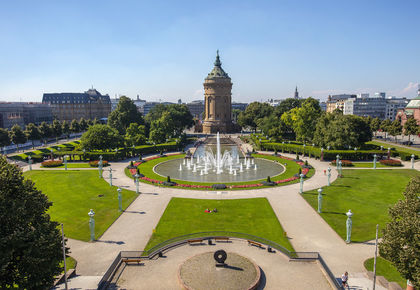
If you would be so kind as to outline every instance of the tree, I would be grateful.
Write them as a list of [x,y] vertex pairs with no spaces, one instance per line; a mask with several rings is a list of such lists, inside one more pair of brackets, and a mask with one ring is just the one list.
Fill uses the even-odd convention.
[[9,133],[6,129],[2,128],[0,128],[0,147],[10,146],[11,142],[10,138]]
[[80,130],[81,131],[83,132],[87,130],[89,126],[88,122],[83,118],[81,118],[79,122],[79,126]]
[[319,101],[312,98],[308,98],[302,103],[301,107],[295,108],[287,112],[282,115],[282,119],[287,126],[291,126],[296,134],[296,139],[304,142],[308,141],[312,141],[318,119],[321,115],[322,111],[319,104]]
[[73,119],[71,122],[70,127],[71,132],[76,133],[80,132],[80,126],[77,120]]
[[131,123],[129,127],[127,128],[125,137],[126,139],[127,146],[137,145],[141,145],[146,144],[147,139],[146,137],[146,133],[145,126],[143,125],[139,125],[136,123]]
[[92,126],[83,134],[81,138],[81,142],[82,148],[89,150],[106,150],[113,149],[119,147],[123,144],[123,140],[121,136],[116,129],[112,128],[107,125],[98,124]]
[[55,276],[61,273],[60,262],[62,260],[61,235],[58,229],[58,223],[51,221],[47,211],[52,204],[42,192],[36,189],[32,181],[23,177],[22,171],[15,166],[8,164],[4,157],[0,157],[0,196],[0,218],[2,225],[0,229],[0,282],[1,288],[40,289],[49,289],[53,284]]
[[387,139],[387,134],[389,131],[390,127],[392,123],[389,119],[386,119],[382,121],[380,127],[381,130],[386,133],[385,135],[385,139]]
[[144,120],[142,114],[138,111],[136,106],[132,100],[128,97],[122,96],[120,98],[116,108],[114,111],[112,111],[108,117],[108,123],[110,127],[117,129],[120,134],[123,135],[125,134],[125,130],[128,128],[131,123],[136,123],[140,125],[144,125]]
[[69,137],[69,135],[71,131],[70,130],[70,126],[68,122],[67,121],[63,121],[62,124],[62,133],[67,136],[67,140]]
[[188,108],[185,104],[173,104],[167,105],[159,104],[154,107],[151,110],[146,116],[146,123],[151,125],[153,121],[160,119],[165,112],[170,113],[165,116],[172,123],[172,127],[170,132],[165,132],[165,135],[170,136],[175,136],[173,135],[179,136],[184,129],[193,126],[194,122],[193,117]]
[[375,118],[373,118],[370,123],[370,127],[375,136],[376,136],[376,132],[380,129],[381,123],[380,119],[377,117]]
[[253,130],[256,131],[257,127],[257,122],[258,120],[270,115],[273,111],[273,107],[266,103],[254,102],[250,104],[249,104],[245,110],[245,111],[240,113],[238,117],[238,124],[242,127],[244,128],[249,127]]
[[17,150],[19,150],[19,144],[24,144],[27,140],[25,133],[23,131],[19,125],[15,124],[11,129],[10,134],[10,138],[13,143],[17,146]]
[[236,123],[238,122],[238,117],[239,115],[242,111],[238,109],[232,109],[232,120],[235,124]]
[[415,135],[419,129],[419,125],[417,124],[417,120],[413,117],[409,117],[404,125],[404,134],[407,135],[408,135],[408,140],[410,143],[410,139],[411,135]]
[[404,199],[397,202],[394,206],[389,209],[390,222],[388,223],[383,231],[383,237],[379,246],[380,254],[385,258],[392,262],[402,276],[407,279],[418,289],[420,285],[420,200],[418,196],[420,189],[420,176],[416,176],[408,184],[404,193]]
[[50,126],[45,122],[42,122],[38,128],[40,132],[41,136],[42,140],[43,138],[43,143],[46,144],[48,138],[51,137],[52,133]]
[[286,125],[283,120],[282,120],[274,115],[276,114],[272,114],[268,116],[258,120],[258,127],[264,132],[265,132],[268,137],[272,138],[277,142],[281,141],[285,138],[289,128]]
[[167,112],[163,112],[162,116],[158,119],[153,121],[151,124],[149,137],[151,141],[158,144],[159,143],[164,143],[174,129],[174,125],[170,117],[170,112],[166,111]]
[[57,120],[53,120],[53,122],[51,128],[53,136],[56,138],[56,142],[58,143],[58,139],[62,134],[62,124]]
[[401,123],[399,119],[395,119],[388,128],[388,132],[390,135],[395,137],[395,142],[396,140],[396,136],[401,134],[402,132],[402,128]]
[[28,140],[31,140],[32,143],[32,147],[34,147],[34,140],[40,140],[41,138],[41,134],[38,128],[35,124],[31,123],[30,123],[26,126],[25,133]]
[[303,101],[304,100],[292,98],[288,98],[284,100],[280,102],[280,103],[274,110],[275,114],[279,117],[285,113],[295,108],[297,108],[301,106]]

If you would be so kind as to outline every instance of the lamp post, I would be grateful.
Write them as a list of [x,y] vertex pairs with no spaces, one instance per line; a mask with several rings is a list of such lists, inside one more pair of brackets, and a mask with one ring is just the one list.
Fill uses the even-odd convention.
[[122,193],[121,195],[122,189],[120,187],[117,189],[118,195],[118,201],[119,211],[122,212]]
[[352,222],[352,216],[353,214],[350,209],[349,210],[346,214],[347,215],[346,226],[346,243],[350,243],[351,241]]
[[32,168],[32,160],[31,156],[28,156],[29,169],[31,172]]
[[321,213],[322,211],[322,190],[323,192],[322,188],[319,188],[318,191],[318,213]]
[[54,160],[53,149],[52,148],[50,149],[51,155],[51,160]]
[[86,161],[86,156],[85,155],[86,153],[86,149],[84,147],[83,152],[83,161]]
[[305,150],[306,144],[303,144],[303,158],[305,155]]
[[391,148],[388,148],[387,157],[387,159],[390,159],[391,155]]
[[327,174],[328,178],[328,186],[330,186],[330,181],[331,173],[331,169],[329,166],[327,170],[328,170],[328,176]]
[[411,168],[414,169],[414,164],[415,156],[413,153],[411,156]]
[[99,157],[100,160],[98,165],[99,177],[100,178],[102,178],[102,158],[103,158],[101,154]]
[[321,147],[321,152],[320,161],[324,161],[324,149],[325,148]]
[[327,150],[331,150],[329,149],[331,148],[329,144],[327,147]]
[[380,148],[381,152],[383,150],[383,146],[381,144]]
[[112,186],[112,168],[109,168],[109,174],[110,186]]
[[133,143],[132,148],[132,157],[136,156],[135,155],[135,146]]
[[95,240],[95,221],[94,219],[95,213],[91,208],[88,214],[90,218],[89,222],[90,232],[90,240],[93,241]]
[[342,177],[342,162],[340,159],[339,164],[339,169],[338,167],[339,172],[339,176]]
[[376,169],[377,156],[375,153],[374,155],[373,158],[374,156],[373,165],[373,169]]
[[336,158],[336,164],[338,170],[339,165],[340,157],[337,153]]
[[64,160],[65,169],[67,172],[67,161],[68,155],[64,155],[66,156],[63,156]]
[[137,172],[134,177],[135,177],[136,189],[136,193],[139,194],[139,175]]
[[304,174],[300,174],[300,189],[299,193],[303,194],[301,193],[303,193],[303,188],[304,178]]

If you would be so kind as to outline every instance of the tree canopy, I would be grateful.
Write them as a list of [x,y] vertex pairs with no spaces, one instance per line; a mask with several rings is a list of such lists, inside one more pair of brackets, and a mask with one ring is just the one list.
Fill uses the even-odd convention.
[[414,135],[417,134],[418,130],[419,130],[419,126],[416,119],[412,117],[409,117],[404,125],[404,134],[409,136],[409,142],[410,140],[410,135]]
[[125,137],[127,146],[140,145],[146,144],[147,139],[146,134],[146,130],[144,125],[139,125],[136,123],[131,123],[129,127],[127,128]]
[[6,129],[2,128],[0,128],[0,147],[9,146],[11,143],[10,137],[8,131]]
[[25,132],[27,139],[32,141],[32,145],[34,144],[33,140],[39,140],[41,139],[41,135],[40,131],[36,125],[32,123],[29,123],[26,127]]
[[385,258],[392,262],[402,276],[410,281],[416,288],[420,287],[420,201],[419,197],[420,187],[420,176],[416,176],[409,183],[404,193],[404,199],[398,201],[394,206],[389,209],[389,215],[391,220],[383,231],[383,237],[379,247],[381,255]]
[[166,113],[165,116],[166,120],[171,123],[171,126],[166,126],[164,132],[166,137],[173,136],[171,137],[178,136],[182,133],[185,128],[188,128],[194,125],[193,117],[188,108],[185,104],[172,104],[166,105],[162,104],[158,104],[150,110],[150,111],[146,116],[146,121],[151,127],[153,122],[158,120],[162,118],[163,114]]
[[119,147],[123,145],[123,138],[116,129],[109,127],[111,126],[100,124],[91,126],[82,136],[81,139],[81,143],[82,147],[88,150],[106,150],[113,149]]
[[108,125],[113,128],[117,129],[121,135],[125,135],[125,132],[131,123],[136,123],[140,125],[144,125],[144,120],[142,114],[138,111],[136,106],[132,100],[128,97],[122,96],[120,98],[116,108],[114,111],[112,111],[108,117]]
[[54,279],[61,271],[59,264],[62,260],[61,235],[57,227],[59,223],[51,221],[47,211],[52,204],[42,192],[36,189],[32,181],[23,179],[22,171],[15,166],[8,164],[5,158],[0,155],[0,218],[1,222],[0,233],[0,282],[1,288],[13,288],[17,287],[21,289],[48,289],[52,286]]
[[77,120],[73,119],[70,124],[70,131],[74,133],[76,133],[80,132],[80,126]]
[[16,124],[11,128],[10,133],[10,138],[12,142],[18,146],[20,144],[24,144],[27,140],[27,138],[24,132],[20,126]]
[[240,113],[238,117],[238,124],[244,128],[249,127],[253,130],[255,131],[257,129],[258,125],[257,126],[258,120],[270,115],[273,111],[273,107],[266,103],[254,102],[250,104],[249,104],[245,110],[245,111]]

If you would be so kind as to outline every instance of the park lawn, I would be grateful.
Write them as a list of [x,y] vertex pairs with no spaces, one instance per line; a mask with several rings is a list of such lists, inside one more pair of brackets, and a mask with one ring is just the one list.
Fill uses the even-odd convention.
[[[88,164],[90,163],[70,163],[70,161],[67,165],[67,168],[90,168],[95,169],[95,167],[92,167]],[[65,168],[64,164],[63,163],[62,165],[54,167],[44,167],[47,168],[52,168],[50,169],[59,168]],[[44,168],[42,165],[41,168]]]
[[[75,269],[76,265],[77,265],[77,261],[72,257],[70,256],[66,256],[66,267],[67,271],[70,269]],[[64,263],[62,262],[60,262],[60,266],[62,269],[62,273],[64,273]]]
[[[172,198],[164,212],[156,228],[145,249],[146,250],[169,239],[183,235],[202,232],[219,231],[227,231],[254,235],[277,243],[290,251],[294,250],[272,208],[270,204],[266,198],[257,198],[226,200],[200,199],[176,198]],[[206,208],[212,209],[217,208],[218,213],[205,213]]]
[[370,141],[365,144],[371,144],[379,146],[383,146],[385,148],[394,148],[399,151],[402,152],[404,152],[411,155],[411,154],[415,154],[416,155],[420,158],[420,150],[411,149],[404,147],[379,141]]
[[[174,155],[153,159],[143,163],[138,166],[140,173],[150,178],[161,181],[166,181],[167,178],[155,173],[153,169],[156,165],[162,162],[174,159],[185,158],[185,153],[180,155]],[[268,155],[252,154],[256,158],[260,158],[279,162],[286,165],[286,170],[282,173],[278,175],[270,178],[274,181],[290,178],[299,171],[300,165],[293,161],[280,158],[275,156]],[[180,184],[203,185],[212,185],[218,182],[205,183],[207,182],[194,182],[182,180],[171,178],[172,181]],[[261,179],[252,181],[224,183],[226,185],[249,184],[253,184],[260,183],[267,179]],[[277,186],[287,185],[299,182],[299,180],[295,180],[287,182],[278,184]],[[308,179],[315,173],[315,169],[310,169],[307,175]],[[256,188],[233,188],[230,190],[239,190],[254,189]],[[133,178],[128,169],[126,169],[125,172],[128,177]],[[146,183],[151,183],[147,181],[140,179],[140,181]],[[200,190],[200,188],[190,188],[196,190]],[[201,190],[213,190],[211,189],[205,188]],[[266,186],[262,186],[258,188],[268,187]],[[188,188],[182,188],[185,189],[190,189]]]
[[[395,282],[399,284],[403,289],[406,288],[406,279],[404,279],[391,262],[381,257],[378,257],[377,260],[376,270],[377,276],[382,276],[386,278],[389,282]],[[369,258],[371,259],[367,259],[364,263],[366,270],[373,272],[374,262],[374,258]]]
[[[373,170],[373,162],[352,162],[353,166],[351,167],[360,168],[372,168]],[[389,166],[379,163],[379,160],[376,164],[376,167],[379,168],[389,167],[393,167],[394,166]]]
[[[379,224],[381,234],[381,230],[389,220],[388,213],[388,208],[399,200],[403,198],[403,192],[410,179],[416,175],[420,175],[420,172],[408,169],[390,170],[349,170],[343,170],[343,178],[339,178],[330,185],[323,188],[323,197],[321,217],[344,239],[346,238],[346,213],[350,208],[354,214],[352,218],[352,231],[351,240],[354,242],[361,242],[371,240],[375,238],[376,224]],[[318,209],[317,189],[312,191],[304,192],[303,196],[310,205],[316,210]]]
[[[105,180],[99,179],[97,170],[33,170],[24,173],[25,177],[34,181],[35,187],[47,195],[49,200],[53,203],[48,212],[53,220],[64,224],[64,232],[67,237],[84,241],[89,241],[90,237],[88,211],[93,208],[95,214],[95,237],[98,239],[107,229],[121,214],[118,210],[118,206],[117,187],[111,186]],[[126,209],[137,196],[135,192],[123,189],[122,193],[123,199],[123,209]]]

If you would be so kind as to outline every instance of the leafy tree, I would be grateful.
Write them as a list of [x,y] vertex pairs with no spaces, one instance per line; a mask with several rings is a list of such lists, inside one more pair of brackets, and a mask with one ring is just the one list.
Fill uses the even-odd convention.
[[112,111],[108,117],[108,123],[110,127],[117,129],[120,134],[124,135],[126,130],[131,123],[136,123],[140,125],[144,125],[144,120],[142,114],[138,111],[136,106],[132,100],[128,97],[122,96],[120,98],[116,108],[114,111]]
[[280,102],[280,103],[274,110],[276,115],[279,117],[285,113],[295,108],[297,108],[301,106],[303,101],[302,99],[288,98],[284,100]]
[[284,139],[289,130],[289,129],[284,122],[284,121],[279,118],[274,115],[276,114],[272,114],[268,116],[258,120],[258,126],[262,131],[266,133],[266,135],[278,142]]
[[404,193],[404,199],[397,202],[394,206],[389,209],[389,215],[391,220],[383,231],[383,237],[379,247],[380,252],[382,256],[392,262],[402,276],[407,279],[418,289],[420,286],[420,203],[419,195],[420,189],[420,176],[416,176],[409,183]]
[[411,117],[409,117],[404,125],[404,134],[409,136],[408,141],[410,141],[410,139],[411,135],[415,135],[419,129],[419,124],[418,126],[417,121],[415,118]]
[[375,118],[373,118],[370,123],[370,127],[372,131],[375,135],[376,137],[376,132],[380,129],[381,123],[380,119],[377,117]]
[[319,101],[312,98],[307,98],[302,104],[300,108],[295,108],[287,112],[282,115],[282,119],[287,125],[291,126],[296,134],[296,139],[304,142],[307,141],[312,141],[318,119],[321,115],[322,111],[319,104]]
[[159,119],[155,120],[151,123],[150,132],[149,136],[150,140],[158,144],[159,143],[164,143],[174,129],[174,125],[170,118],[170,112],[166,111],[162,115]]
[[270,115],[273,111],[273,107],[266,103],[254,102],[250,104],[249,104],[244,112],[241,112],[238,117],[238,124],[242,127],[244,128],[249,127],[256,132],[257,126],[258,128],[257,124],[258,120]]
[[88,127],[93,125],[94,123],[92,119],[88,119],[87,122]]
[[17,150],[19,150],[19,144],[24,144],[27,140],[27,138],[25,134],[19,125],[15,124],[11,129],[10,134],[10,138],[13,143],[17,146]]
[[1,288],[38,289],[49,289],[53,284],[55,276],[61,272],[60,263],[62,259],[61,236],[57,227],[59,223],[51,221],[47,211],[52,204],[42,192],[36,189],[32,181],[24,178],[21,170],[13,165],[8,164],[4,157],[0,157],[0,212],[0,218],[2,225],[0,229],[0,282]]
[[62,124],[62,133],[67,136],[68,139],[69,137],[70,132],[71,132],[69,123],[67,121],[63,121]]
[[387,139],[387,135],[391,126],[392,122],[388,119],[386,119],[382,121],[380,127],[381,130],[386,133],[385,135],[385,139]]
[[48,138],[52,136],[52,132],[50,127],[46,122],[42,122],[38,128],[40,132],[41,136],[42,140],[43,138],[43,143],[46,144]]
[[125,138],[126,136],[126,140],[127,146],[137,145],[141,145],[145,144],[147,140],[145,126],[143,125],[139,125],[136,123],[131,123],[129,127],[127,128]]
[[93,125],[100,124],[100,123],[97,118],[93,118],[95,119],[93,120],[91,125]]
[[53,120],[52,126],[51,127],[53,136],[56,138],[56,142],[58,142],[58,138],[62,135],[62,124],[57,120]]
[[81,138],[81,142],[82,148],[89,150],[107,150],[119,147],[123,144],[123,140],[121,136],[116,129],[112,128],[107,125],[98,124],[92,126],[83,134]]
[[28,140],[31,140],[32,144],[32,147],[34,147],[34,140],[40,140],[41,138],[41,134],[38,128],[35,124],[31,123],[29,123],[26,127],[25,133]]
[[6,129],[2,128],[0,128],[0,147],[2,147],[9,146],[11,143],[10,137],[8,131]]
[[237,109],[232,109],[232,121],[236,123],[237,123],[239,114],[242,112],[241,110]]
[[395,119],[388,128],[388,131],[389,135],[394,136],[396,141],[396,136],[401,134],[402,132],[402,128],[401,123],[399,119]]
[[89,125],[87,121],[83,118],[81,118],[79,122],[80,131],[82,131],[83,132],[87,130]]
[[70,127],[71,132],[76,133],[80,132],[80,126],[77,120],[73,119],[71,122]]
[[184,129],[193,126],[194,122],[193,117],[188,108],[185,104],[173,104],[167,105],[159,104],[152,108],[150,112],[146,116],[146,122],[151,125],[153,121],[160,119],[165,112],[170,113],[165,115],[172,124],[170,129],[173,131],[165,132],[166,137],[175,135],[179,136]]

